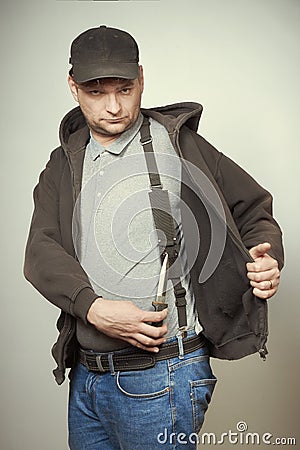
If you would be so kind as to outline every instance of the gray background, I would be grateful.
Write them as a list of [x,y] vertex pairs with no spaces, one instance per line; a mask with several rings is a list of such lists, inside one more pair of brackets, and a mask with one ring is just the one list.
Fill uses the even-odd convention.
[[[2,212],[1,239],[2,256],[1,261],[1,419],[0,450],[66,450],[66,411],[68,386],[57,387],[50,373],[54,366],[49,349],[56,338],[55,321],[59,312],[38,294],[23,278],[22,271],[24,248],[32,210],[32,190],[51,150],[58,144],[57,131],[60,118],[74,105],[66,83],[69,47],[73,38],[83,30],[103,23],[129,30],[139,41],[146,82],[143,106],[151,106],[186,100],[198,101],[205,106],[200,132],[213,144],[240,164],[274,195],[275,214],[284,231],[287,262],[282,277],[280,292],[270,302],[270,322],[269,357],[265,363],[256,355],[237,362],[212,361],[214,370],[219,380],[203,431],[221,433],[236,429],[236,422],[246,420],[250,432],[271,433],[276,437],[297,437],[299,426],[299,277],[299,116],[300,93],[299,36],[300,3],[296,0],[254,0],[124,1],[5,1],[0,5],[1,31],[1,176]],[[243,448],[239,445],[225,444],[221,448]]]

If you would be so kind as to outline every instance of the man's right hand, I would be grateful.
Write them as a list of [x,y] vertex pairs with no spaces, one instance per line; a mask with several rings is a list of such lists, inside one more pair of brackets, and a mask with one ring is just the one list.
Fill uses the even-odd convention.
[[167,326],[164,323],[161,327],[156,327],[149,324],[151,322],[157,322],[162,321],[167,317],[168,309],[158,312],[144,311],[139,308],[130,301],[118,301],[99,298],[91,305],[87,315],[87,320],[100,331],[111,337],[123,340],[139,348],[155,353],[159,351],[159,346],[166,341]]

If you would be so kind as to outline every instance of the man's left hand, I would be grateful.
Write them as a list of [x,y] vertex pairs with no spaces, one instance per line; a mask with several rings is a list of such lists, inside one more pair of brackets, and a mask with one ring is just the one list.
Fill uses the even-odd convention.
[[278,266],[278,262],[267,253],[271,248],[271,243],[262,243],[250,249],[250,254],[255,261],[247,264],[247,275],[250,281],[251,286],[253,286],[253,294],[262,299],[267,299],[273,296],[277,292],[280,279],[280,272]]

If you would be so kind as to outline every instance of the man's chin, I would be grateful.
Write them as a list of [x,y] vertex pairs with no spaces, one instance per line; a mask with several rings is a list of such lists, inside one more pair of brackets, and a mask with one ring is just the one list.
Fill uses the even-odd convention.
[[100,126],[94,126],[90,125],[91,129],[95,132],[100,135],[107,136],[118,136],[129,128],[130,128],[130,124],[129,124],[122,122],[118,122],[116,123],[108,123],[104,126],[98,127]]
[[95,127],[90,127],[92,131],[96,134],[100,136],[107,137],[116,137],[120,135],[124,130],[124,127],[103,128]]

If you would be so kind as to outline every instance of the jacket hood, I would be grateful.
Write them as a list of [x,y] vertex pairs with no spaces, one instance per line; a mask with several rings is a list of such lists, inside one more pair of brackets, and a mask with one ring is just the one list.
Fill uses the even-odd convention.
[[141,112],[145,115],[150,117],[164,125],[168,132],[171,134],[180,129],[184,125],[196,132],[198,129],[200,119],[203,109],[202,105],[194,102],[184,102],[180,103],[177,103],[165,106],[152,108],[148,109],[141,109]]
[[[184,124],[193,131],[197,131],[203,108],[200,104],[193,102],[185,102],[147,109],[145,108],[140,108],[143,115],[150,117],[159,122],[165,127],[170,135],[179,130]],[[67,154],[74,153],[83,149],[86,145],[89,139],[90,134],[84,117],[81,111],[80,107],[76,107],[67,113],[63,119],[60,126],[59,135],[61,144],[64,150]]]

